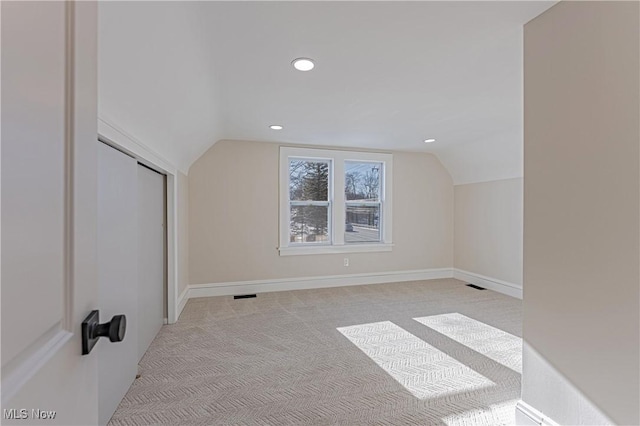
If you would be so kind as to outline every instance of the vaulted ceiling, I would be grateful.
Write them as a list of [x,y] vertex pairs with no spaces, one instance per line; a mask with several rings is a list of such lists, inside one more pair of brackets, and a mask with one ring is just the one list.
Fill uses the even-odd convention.
[[[184,171],[217,140],[245,140],[436,153],[457,184],[522,176],[522,25],[551,6],[556,2],[453,2],[101,2],[99,16],[99,118],[127,132]],[[290,62],[297,57],[312,57],[317,65],[311,72],[295,71]],[[282,124],[283,131],[270,130],[269,124]],[[436,143],[424,144],[426,138],[437,138]]]

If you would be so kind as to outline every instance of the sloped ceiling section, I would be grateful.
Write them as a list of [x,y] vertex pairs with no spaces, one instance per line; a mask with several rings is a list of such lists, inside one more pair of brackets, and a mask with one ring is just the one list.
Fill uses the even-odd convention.
[[[553,2],[507,2],[121,2],[100,4],[100,117],[121,128],[185,171],[216,140],[246,140],[435,153],[458,184],[522,176],[522,25],[551,6]],[[309,73],[294,71],[290,62],[297,57],[312,57],[317,67]],[[270,131],[269,124],[282,124],[285,130]],[[424,138],[437,138],[437,143],[424,144]]]
[[209,47],[211,40],[203,31],[197,8],[191,3],[151,2],[101,2],[99,6],[98,61],[99,118],[130,135],[186,174],[190,165],[220,137],[220,113],[221,103],[214,71],[213,53]]

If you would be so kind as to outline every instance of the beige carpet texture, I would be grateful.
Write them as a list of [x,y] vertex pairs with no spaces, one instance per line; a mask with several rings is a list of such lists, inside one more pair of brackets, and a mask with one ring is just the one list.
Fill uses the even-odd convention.
[[455,279],[434,280],[267,293],[258,294],[256,298],[234,300],[232,296],[190,299],[176,324],[163,327],[139,364],[141,377],[135,381],[110,422],[110,426],[139,425],[497,425],[514,424],[516,403],[520,396],[522,352],[521,301],[489,290],[476,290]]

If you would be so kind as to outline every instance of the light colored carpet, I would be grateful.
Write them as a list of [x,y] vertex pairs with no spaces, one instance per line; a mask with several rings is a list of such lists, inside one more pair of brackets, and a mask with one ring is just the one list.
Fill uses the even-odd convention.
[[234,300],[230,297],[191,299],[176,325],[164,326],[141,361],[141,377],[135,381],[111,420],[110,425],[335,425],[488,425],[513,424],[515,405],[520,395],[521,337],[521,301],[495,292],[474,290],[453,279],[437,280],[258,294],[258,298]]

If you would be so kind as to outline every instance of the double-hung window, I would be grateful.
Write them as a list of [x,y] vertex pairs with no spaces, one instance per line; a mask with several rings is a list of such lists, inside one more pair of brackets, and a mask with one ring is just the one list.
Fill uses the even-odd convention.
[[345,243],[377,243],[381,242],[382,209],[381,180],[384,176],[384,163],[379,162],[345,161],[345,209],[346,215],[344,239]]
[[291,156],[288,160],[289,182],[288,186],[289,198],[289,241],[290,245],[305,244],[331,244],[331,199],[330,195],[331,179],[331,169],[332,161],[328,159],[310,159]]
[[392,168],[392,154],[284,147],[280,148],[280,241],[279,250],[281,255],[384,251],[392,250],[391,214],[392,200],[391,188]]

